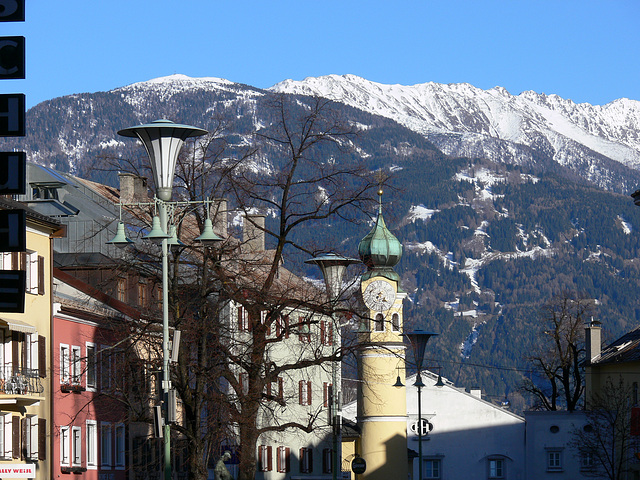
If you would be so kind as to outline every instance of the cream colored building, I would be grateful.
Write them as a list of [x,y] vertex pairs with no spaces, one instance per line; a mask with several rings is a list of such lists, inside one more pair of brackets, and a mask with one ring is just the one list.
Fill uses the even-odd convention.
[[3,270],[24,270],[26,274],[26,286],[24,313],[0,313],[0,469],[22,468],[26,471],[24,478],[51,479],[50,461],[52,457],[51,444],[51,379],[53,374],[51,364],[52,278],[52,237],[64,235],[65,231],[58,222],[25,208],[22,204],[5,199],[0,199],[0,209],[26,209],[26,252],[4,253],[0,254]]

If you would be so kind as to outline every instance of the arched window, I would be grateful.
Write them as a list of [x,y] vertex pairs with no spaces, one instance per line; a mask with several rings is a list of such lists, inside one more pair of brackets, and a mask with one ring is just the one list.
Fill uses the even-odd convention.
[[398,313],[394,313],[391,320],[392,330],[396,332],[400,331],[400,322]]
[[384,330],[384,316],[380,313],[378,313],[375,318],[374,323],[374,330],[378,332],[383,332]]

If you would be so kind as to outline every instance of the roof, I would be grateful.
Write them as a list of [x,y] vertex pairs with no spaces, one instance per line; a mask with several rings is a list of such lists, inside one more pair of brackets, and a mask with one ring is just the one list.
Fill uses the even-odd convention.
[[604,348],[596,359],[591,362],[592,365],[600,365],[612,363],[633,362],[640,361],[640,326],[627,333]]
[[4,210],[11,209],[17,209],[24,210],[27,216],[27,220],[38,224],[52,230],[56,236],[63,236],[65,233],[65,226],[61,223],[28,207],[24,203],[13,200],[7,197],[0,197],[0,209]]

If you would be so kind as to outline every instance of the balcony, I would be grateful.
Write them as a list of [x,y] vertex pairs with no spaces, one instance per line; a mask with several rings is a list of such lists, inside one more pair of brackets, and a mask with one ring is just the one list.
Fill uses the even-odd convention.
[[0,404],[12,404],[29,405],[44,399],[42,395],[44,391],[44,387],[39,374],[40,369],[14,368],[9,366],[0,367]]

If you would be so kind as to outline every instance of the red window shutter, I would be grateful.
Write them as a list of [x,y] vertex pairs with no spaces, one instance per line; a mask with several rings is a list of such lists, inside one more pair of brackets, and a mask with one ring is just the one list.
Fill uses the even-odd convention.
[[331,321],[327,321],[327,345],[333,345],[333,324]]
[[302,381],[299,381],[299,403],[300,405],[304,405],[303,400],[303,395],[304,381],[300,380]]
[[307,450],[303,447],[304,448],[300,448],[299,452],[300,472],[303,473],[308,473],[305,463],[305,450]]
[[283,319],[284,321],[284,327],[285,331],[284,334],[285,338],[289,338],[290,329],[289,328],[289,316],[287,315],[285,315]]
[[267,449],[267,469],[268,471],[272,471],[272,446],[268,446]]
[[278,378],[278,399],[283,399],[283,378],[279,377]]
[[264,446],[260,445],[258,447],[258,471],[264,471],[263,464],[264,466],[263,459],[263,447]]
[[269,398],[272,394],[272,391],[271,382],[266,382],[265,385],[266,390],[266,394]]
[[38,268],[38,295],[45,295],[45,264],[43,256],[37,256]]
[[285,449],[285,472],[290,472],[291,468],[290,467],[290,449],[291,448],[287,447]]
[[311,405],[312,403],[312,397],[311,381],[307,382],[307,405]]
[[47,362],[46,347],[46,339],[43,335],[38,335],[38,361],[39,375],[42,379],[46,377]]
[[46,426],[46,419],[42,418],[38,418],[38,456],[39,460],[46,460],[46,433],[47,435]]
[[20,457],[20,418],[17,416],[13,416],[12,419],[12,458],[16,459]]
[[328,344],[327,343],[327,330],[326,321],[322,320],[320,324],[321,342],[324,345]]

